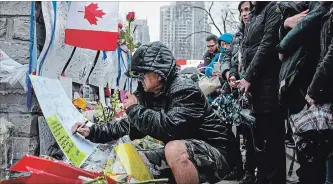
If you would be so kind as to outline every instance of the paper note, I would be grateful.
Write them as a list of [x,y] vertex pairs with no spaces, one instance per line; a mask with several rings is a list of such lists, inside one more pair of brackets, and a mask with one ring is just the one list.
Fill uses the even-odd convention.
[[152,179],[152,177],[148,169],[143,161],[140,156],[137,150],[131,144],[127,143],[122,143],[124,144],[120,144],[114,148],[116,152],[128,175],[133,177],[134,178],[139,181],[143,181]]
[[[44,117],[48,120],[48,118],[52,117],[56,114],[58,120],[62,126],[64,131],[61,132],[66,133],[72,140],[72,141],[79,150],[86,154],[83,160],[79,159],[78,160],[82,162],[85,159],[94,151],[95,144],[94,144],[87,140],[82,138],[77,135],[72,135],[71,131],[71,127],[77,122],[84,122],[85,118],[74,106],[71,101],[67,96],[58,79],[50,79],[38,76],[29,75],[30,76],[35,93],[43,113]],[[66,154],[66,158],[74,160],[72,158],[68,158]],[[53,134],[55,138],[57,137]]]
[[77,167],[79,167],[84,159],[87,155],[87,153],[82,152],[74,143],[60,122],[56,114],[46,119],[47,123],[48,124],[50,129],[58,144],[68,159]]

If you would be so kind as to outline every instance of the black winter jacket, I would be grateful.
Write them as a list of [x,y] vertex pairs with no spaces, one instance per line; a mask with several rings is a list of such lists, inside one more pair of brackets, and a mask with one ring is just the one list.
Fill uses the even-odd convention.
[[320,54],[320,29],[317,28],[320,26],[322,16],[325,15],[328,10],[329,9],[322,6],[317,2],[305,2],[303,1],[299,2],[279,2],[278,5],[282,12],[282,16],[286,18],[284,14],[293,10],[294,13],[288,13],[290,17],[308,9],[310,10],[307,16],[300,21],[292,30],[286,30],[283,23],[281,24],[280,33],[280,37],[281,41],[277,48],[279,53],[284,54],[284,57],[280,73],[280,96],[279,100],[282,105],[290,110],[291,114],[297,113],[302,110],[306,102],[305,97],[306,91],[311,81],[315,71],[316,66],[317,66]]
[[319,64],[316,70],[316,72],[310,85],[308,89],[307,94],[314,99],[317,103],[333,103],[333,38],[333,27],[332,23],[333,19],[333,5],[332,5],[329,12],[322,18],[322,24],[320,40],[321,50],[320,59]]
[[90,128],[91,133],[87,138],[94,142],[105,143],[119,138],[125,135],[129,132],[131,139],[141,138],[147,135],[167,143],[172,140],[193,139],[202,140],[225,153],[229,163],[233,163],[237,156],[239,148],[236,143],[234,134],[224,125],[208,103],[204,95],[199,89],[196,83],[192,80],[177,74],[175,66],[176,66],[175,60],[170,50],[165,46],[159,42],[153,42],[141,46],[134,54],[132,61],[132,71],[139,71],[144,72],[151,71],[156,73],[163,78],[165,85],[164,90],[159,94],[153,94],[144,91],[140,82],[136,93],[139,103],[128,108],[127,110],[128,118],[102,125],[95,125]]
[[280,17],[276,9],[276,2],[268,2],[258,1],[255,6],[253,11],[250,12],[249,17],[249,21],[246,25],[244,33],[244,37],[242,45],[242,62],[246,71],[244,76],[245,80],[251,83],[250,92],[252,92],[254,109],[257,113],[275,113],[279,108],[277,95],[278,93],[278,77],[281,65],[281,63],[278,58],[278,54],[276,50],[276,46],[279,40],[278,36],[278,32],[281,21]]

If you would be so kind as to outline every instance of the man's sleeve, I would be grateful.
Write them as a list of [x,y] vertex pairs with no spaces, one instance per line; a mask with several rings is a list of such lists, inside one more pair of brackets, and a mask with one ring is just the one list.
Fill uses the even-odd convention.
[[169,97],[170,101],[169,109],[157,111],[147,108],[141,105],[134,105],[128,108],[127,112],[129,120],[133,125],[135,127],[143,133],[162,141],[167,142],[171,140],[183,139],[192,137],[194,135],[200,124],[197,122],[203,121],[205,104],[199,99],[203,98],[201,92],[197,89],[184,88],[184,90],[179,90],[175,92]]
[[85,138],[89,140],[96,143],[106,143],[111,141],[116,140],[128,134],[130,135],[131,140],[143,138],[145,135],[139,131],[134,127],[131,124],[131,128],[129,130],[130,123],[129,123],[127,118],[116,121],[113,121],[108,123],[102,124],[96,124],[91,127],[90,128],[90,133],[88,137]]
[[207,53],[203,56],[204,58],[204,66],[205,66],[209,65],[212,58],[209,58],[208,56],[208,52],[205,52]]
[[266,14],[265,26],[264,30],[264,34],[259,46],[245,74],[245,80],[251,83],[253,78],[257,76],[258,76],[258,74],[264,70],[265,66],[266,66],[270,63],[270,59],[271,55],[275,53],[274,50],[278,40],[278,31],[280,24],[281,21],[279,13],[276,12],[276,5],[272,5],[271,7],[268,7]]
[[317,98],[320,92],[326,85],[330,85],[329,81],[333,79],[333,39],[332,39],[327,52],[322,62],[320,62],[317,68],[316,72],[310,85],[307,92],[308,95],[313,98],[315,99]]
[[327,10],[327,8],[321,5],[317,5],[314,9],[307,14],[294,28],[290,30],[287,34],[281,41],[277,47],[278,52],[281,53],[293,53],[303,44],[302,40],[306,40],[307,38],[306,37],[311,35],[311,33],[314,29],[318,29],[321,25],[321,18],[326,14]]

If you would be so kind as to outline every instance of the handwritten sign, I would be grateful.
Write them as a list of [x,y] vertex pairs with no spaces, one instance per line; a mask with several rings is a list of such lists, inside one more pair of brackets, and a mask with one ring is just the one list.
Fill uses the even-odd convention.
[[[70,56],[72,51],[74,47],[64,44],[64,37],[67,19],[67,15],[69,10],[68,5],[66,1],[57,2],[56,17],[56,21],[54,26],[54,16],[53,6],[51,1],[43,1],[42,4],[42,8],[43,16],[45,24],[45,31],[46,33],[44,46],[42,50],[38,59],[37,64],[40,65],[45,55],[46,55],[42,66],[40,71],[41,75],[50,78],[56,78],[60,76],[63,69]],[[55,30],[53,43],[47,51],[47,47],[51,41],[52,27],[55,26]]]
[[108,51],[104,53],[108,56],[107,57],[106,59],[103,59],[103,54],[100,54],[99,58],[88,80],[91,85],[99,87],[99,86],[106,87],[108,82],[110,84],[112,68],[113,67],[117,69],[113,64],[113,63],[117,63],[117,57],[116,60],[112,61],[112,55],[116,54],[116,51]]
[[[69,160],[74,161],[75,166],[81,165],[88,156],[93,152],[95,148],[95,144],[91,143],[91,142],[76,135],[71,135],[71,127],[77,122],[84,122],[85,118],[74,106],[61,85],[58,79],[50,79],[42,77],[30,75],[30,76],[35,93],[48,125],[49,125],[54,137],[56,138],[57,142],[63,151],[69,153],[66,156]],[[75,159],[76,154],[69,154],[77,151],[78,150],[83,153],[85,159],[80,159],[83,154],[78,154],[80,157]],[[63,144],[63,139],[57,139],[59,135],[63,135],[67,134],[66,140],[68,143],[64,142]],[[61,131],[57,125],[54,121],[61,123]],[[71,145],[71,141],[75,146],[69,146],[74,150],[68,150],[68,146]],[[54,130],[58,130],[58,134],[54,134]],[[48,121],[52,121],[52,128]],[[55,120],[54,116],[56,113],[57,120]]]
[[46,121],[52,133],[60,147],[68,159],[77,167],[79,167],[83,161],[87,154],[81,151],[74,143],[60,122],[56,114],[52,116],[47,118]]
[[[61,73],[70,57],[74,47],[64,43],[65,31],[68,15],[69,9],[68,2],[62,1],[57,2],[56,15],[56,21],[54,26],[54,15],[53,6],[51,1],[46,2],[42,2],[42,8],[45,25],[46,35],[45,41],[43,49],[41,52],[37,62],[38,68],[41,64],[44,57],[45,56],[40,72],[42,76],[50,78],[57,78],[61,76]],[[94,61],[97,51],[87,49],[77,48],[73,56],[70,61],[68,66],[65,71],[65,76],[72,78],[73,82],[83,84],[86,82]],[[55,25],[55,30],[53,42],[49,49],[45,46],[50,45],[52,29]]]

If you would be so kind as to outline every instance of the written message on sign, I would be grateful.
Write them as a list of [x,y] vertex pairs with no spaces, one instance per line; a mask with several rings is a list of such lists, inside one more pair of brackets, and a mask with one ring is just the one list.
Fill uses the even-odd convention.
[[75,166],[79,167],[83,162],[95,149],[95,145],[87,140],[82,138],[77,135],[72,135],[71,131],[71,127],[77,122],[84,122],[85,120],[84,116],[75,108],[71,101],[68,97],[61,84],[58,79],[50,79],[38,76],[29,75],[31,79],[34,89],[35,93],[44,116],[51,131],[57,142],[61,148],[65,153],[66,157],[71,161],[72,161]]
[[52,133],[60,147],[68,159],[76,166],[80,166],[87,154],[81,151],[74,143],[69,136],[64,128],[61,124],[56,114],[46,119],[48,126],[49,126]]

